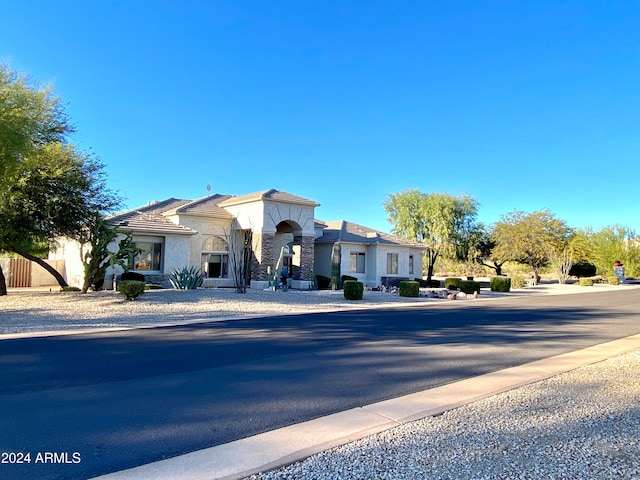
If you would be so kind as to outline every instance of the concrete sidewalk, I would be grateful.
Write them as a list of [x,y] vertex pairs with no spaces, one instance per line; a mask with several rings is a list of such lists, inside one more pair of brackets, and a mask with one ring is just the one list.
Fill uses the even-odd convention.
[[375,434],[417,419],[440,414],[460,406],[611,358],[629,352],[640,349],[640,334],[516,367],[506,369],[405,396],[364,406],[213,447],[131,469],[97,477],[101,480],[123,480],[180,479],[191,480],[238,479],[297,461],[324,450]]

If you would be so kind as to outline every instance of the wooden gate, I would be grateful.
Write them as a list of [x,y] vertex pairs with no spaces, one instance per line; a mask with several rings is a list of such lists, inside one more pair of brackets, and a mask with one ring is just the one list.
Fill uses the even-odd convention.
[[32,262],[23,258],[10,258],[10,275],[7,282],[7,286],[10,288],[23,287],[30,287],[31,285]]

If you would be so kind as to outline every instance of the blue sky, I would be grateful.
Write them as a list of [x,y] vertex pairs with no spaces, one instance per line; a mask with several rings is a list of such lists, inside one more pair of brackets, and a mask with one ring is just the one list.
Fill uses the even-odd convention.
[[194,199],[212,192],[236,195],[274,188],[319,201],[316,217],[325,220],[345,219],[389,232],[382,203],[389,194],[409,189],[471,195],[480,203],[479,219],[490,224],[512,210],[534,211],[547,208],[574,227],[599,227],[619,223],[640,231],[638,188],[640,176],[640,6],[639,1],[485,1],[303,1],[274,0],[256,1],[66,1],[0,0],[0,60],[44,83],[52,82],[77,129],[73,142],[97,154],[106,166],[109,186],[123,194],[128,208],[170,197]]

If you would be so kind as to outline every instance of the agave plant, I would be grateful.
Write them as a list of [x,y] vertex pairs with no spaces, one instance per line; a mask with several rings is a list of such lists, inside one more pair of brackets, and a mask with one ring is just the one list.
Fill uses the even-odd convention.
[[170,273],[171,275],[169,280],[175,289],[195,289],[201,286],[205,275],[199,267],[188,267],[184,266],[179,270],[172,269]]

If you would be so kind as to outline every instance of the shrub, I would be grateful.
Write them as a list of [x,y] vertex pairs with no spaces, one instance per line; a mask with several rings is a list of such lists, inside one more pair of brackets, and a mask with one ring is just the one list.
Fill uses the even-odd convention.
[[619,278],[615,276],[612,276],[608,277],[608,283],[611,285],[619,285],[620,283]]
[[460,283],[461,279],[456,277],[447,277],[449,278],[445,278],[444,284],[446,289],[453,290],[458,290],[459,288]]
[[145,282],[145,276],[146,275],[135,272],[129,271],[125,271],[121,276],[121,281],[125,281],[130,280]]
[[524,288],[525,284],[525,277],[521,275],[515,274],[511,276],[511,288],[519,289]]
[[594,282],[592,278],[579,278],[579,285],[582,286],[593,286]]
[[117,290],[125,296],[127,300],[134,300],[140,295],[144,293],[145,287],[144,282],[133,280],[126,280],[120,282],[117,286]]
[[331,279],[332,278],[321,275],[316,275],[316,282],[317,288],[321,290],[324,289],[329,289],[331,283]]
[[81,290],[80,288],[72,286],[64,286],[66,287],[61,287],[60,291],[63,292],[80,292]]
[[500,292],[509,292],[511,288],[511,278],[504,276],[495,276],[490,278],[490,287],[491,291]]
[[419,297],[419,290],[420,286],[418,281],[401,281],[399,284],[399,296],[404,297]]
[[573,265],[570,270],[569,273],[570,276],[583,277],[590,277],[596,275],[596,265],[586,262],[581,262]]
[[177,289],[196,289],[202,285],[204,277],[204,274],[199,267],[186,267],[186,266],[179,270],[171,269],[170,283]]
[[344,298],[348,300],[361,300],[363,297],[364,286],[363,282],[352,280],[348,280],[343,284],[344,293]]
[[459,289],[466,294],[472,294],[475,292],[480,293],[480,283],[476,281],[470,280],[461,280],[459,283]]
[[430,282],[424,279],[420,279],[416,278],[415,281],[418,282],[420,287],[423,288],[440,288],[441,284],[442,283],[438,280],[434,280],[433,278]]

